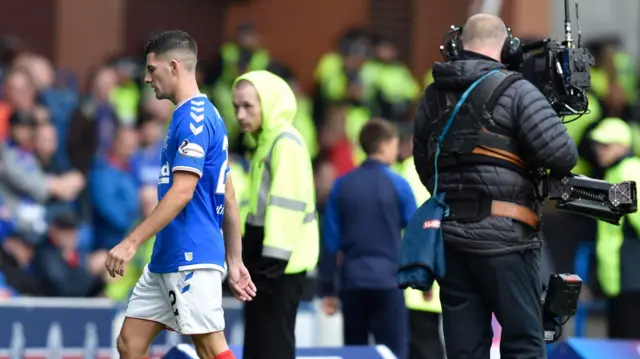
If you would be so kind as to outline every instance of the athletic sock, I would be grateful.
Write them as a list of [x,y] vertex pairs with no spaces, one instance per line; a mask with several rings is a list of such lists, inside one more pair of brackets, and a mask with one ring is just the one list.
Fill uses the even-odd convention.
[[212,359],[236,359],[236,358],[231,350],[227,350],[227,351],[221,353],[216,356]]

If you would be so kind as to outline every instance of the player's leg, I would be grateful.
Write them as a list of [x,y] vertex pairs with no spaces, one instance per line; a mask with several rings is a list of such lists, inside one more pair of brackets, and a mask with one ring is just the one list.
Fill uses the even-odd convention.
[[126,359],[140,359],[145,357],[149,346],[158,333],[167,326],[176,329],[177,327],[175,320],[172,315],[168,302],[162,287],[162,275],[149,272],[146,266],[134,289],[125,314],[126,317],[117,340],[117,348],[121,358]]
[[223,330],[218,332],[192,335],[191,337],[197,353],[200,359],[234,359],[236,358],[230,349],[226,341]]
[[222,273],[214,269],[198,269],[191,271],[184,271],[164,275],[164,285],[170,290],[175,317],[179,330],[182,334],[190,336],[200,359],[235,359],[234,354],[230,350],[224,335],[225,322],[222,306]]
[[163,330],[165,326],[159,323],[142,319],[126,317],[117,340],[117,348],[121,359],[138,359],[145,358],[149,347],[154,338]]

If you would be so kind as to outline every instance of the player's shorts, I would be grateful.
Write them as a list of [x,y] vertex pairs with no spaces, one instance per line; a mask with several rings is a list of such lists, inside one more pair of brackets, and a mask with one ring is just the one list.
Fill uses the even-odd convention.
[[225,324],[222,305],[222,272],[215,269],[199,269],[170,273],[151,273],[146,266],[133,291],[125,315],[127,317],[152,321],[160,323],[175,331],[184,335],[203,334],[225,330]]

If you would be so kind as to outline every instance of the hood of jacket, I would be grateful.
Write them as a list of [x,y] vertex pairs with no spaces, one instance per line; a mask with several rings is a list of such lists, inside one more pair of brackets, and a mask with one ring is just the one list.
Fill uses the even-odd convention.
[[274,74],[264,70],[252,71],[239,76],[234,82],[234,87],[240,81],[244,80],[250,82],[256,89],[260,102],[262,114],[262,121],[261,130],[258,137],[260,143],[264,137],[270,137],[280,132],[279,130],[286,126],[292,126],[297,109],[297,102],[294,94],[292,90],[285,80]]
[[476,80],[488,72],[493,70],[506,68],[503,64],[489,57],[476,53],[463,51],[457,60],[445,62],[438,62],[434,64],[432,72],[434,78],[434,82],[441,90],[460,91],[466,89]]

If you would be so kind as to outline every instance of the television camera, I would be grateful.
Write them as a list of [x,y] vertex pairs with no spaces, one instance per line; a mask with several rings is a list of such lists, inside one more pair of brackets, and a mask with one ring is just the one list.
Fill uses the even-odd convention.
[[[537,195],[540,200],[555,200],[556,208],[576,214],[591,217],[618,226],[623,216],[637,211],[636,182],[629,181],[613,184],[583,176],[572,175],[561,178],[553,178],[543,170],[539,170]],[[579,276],[572,274],[552,274],[547,285],[546,295],[543,299],[543,316],[544,338],[546,342],[555,342],[561,337],[563,324],[575,314],[582,285],[582,281]]]
[[[564,0],[565,20],[565,39],[561,42],[548,38],[521,45],[519,38],[511,36],[511,30],[507,28],[509,35],[503,54],[503,62],[509,70],[516,71],[522,73],[523,77],[532,83],[543,93],[560,117],[572,115],[580,116],[588,112],[588,100],[585,91],[591,86],[590,73],[590,66],[595,65],[595,59],[587,49],[581,47],[581,34],[579,22],[577,28],[578,33],[577,41],[573,41],[571,25],[569,0]],[[450,30],[445,34],[440,50],[447,61],[454,60],[462,49],[461,36],[463,28],[452,25]],[[578,4],[576,0],[575,5],[576,20],[578,21]]]
[[[590,69],[595,63],[594,57],[587,49],[581,47],[581,34],[578,22],[577,41],[572,39],[571,18],[569,0],[564,0],[565,24],[565,39],[561,43],[548,37],[528,44],[520,45],[520,40],[511,34],[511,30],[507,27],[508,37],[502,50],[502,61],[510,70],[519,72],[539,89],[560,117],[572,116],[574,121],[588,111],[588,99],[585,91],[591,86]],[[552,200],[556,202],[556,208],[618,225],[623,216],[637,211],[636,183],[631,181],[614,184],[582,176],[571,175],[561,178],[552,177],[544,169],[535,172],[533,177],[537,179],[537,196],[541,201]],[[562,327],[571,316],[575,315],[582,284],[581,278],[574,274],[551,274],[543,299],[543,316],[544,340],[549,343],[557,341],[561,337]],[[446,33],[440,50],[447,61],[455,60],[463,48],[461,37],[463,28],[452,25],[450,30]],[[576,0],[575,5],[576,20],[578,20],[578,4]]]

